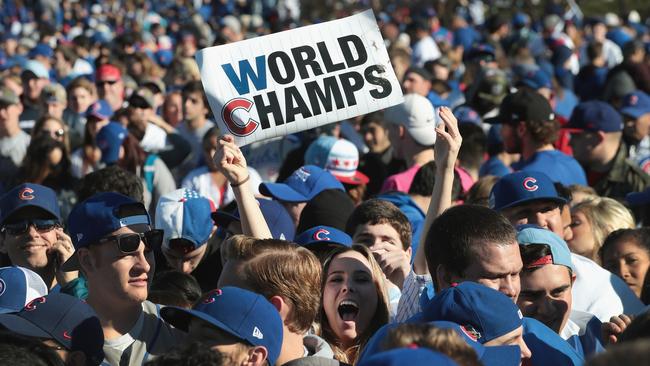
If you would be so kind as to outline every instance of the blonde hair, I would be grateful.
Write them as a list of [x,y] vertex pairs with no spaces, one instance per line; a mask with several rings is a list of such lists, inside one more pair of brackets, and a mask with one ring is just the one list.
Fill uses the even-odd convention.
[[477,366],[481,365],[477,355],[473,348],[464,341],[458,333],[452,329],[446,328],[439,328],[427,323],[412,323],[408,324],[402,324],[395,328],[389,330],[383,342],[383,349],[388,350],[396,348],[402,348],[421,347],[428,348],[446,355],[453,359],[459,366]]
[[[361,350],[365,345],[370,337],[382,326],[389,322],[388,298],[387,291],[384,284],[383,273],[379,265],[374,258],[373,254],[366,246],[358,244],[354,244],[351,248],[345,247],[335,249],[326,260],[323,265],[323,277],[321,285],[321,304],[319,313],[320,335],[324,339],[331,345],[335,357],[338,361],[351,364],[355,364]],[[339,255],[351,251],[359,252],[369,263],[378,298],[377,307],[369,325],[362,334],[358,335],[354,346],[343,350],[343,346],[335,334],[330,325],[322,303],[322,298],[326,281],[327,275],[331,262]]]
[[242,235],[235,235],[224,242],[221,251],[222,257],[225,261],[229,260],[245,262],[240,276],[249,289],[264,296],[268,299],[274,296],[281,296],[283,300],[291,305],[291,310],[284,322],[288,329],[294,333],[303,334],[308,331],[317,316],[320,302],[321,266],[315,255],[308,250],[293,243],[281,240],[271,239],[258,239]]
[[[599,197],[597,193],[593,187],[578,184],[574,184],[567,187],[572,197],[571,204],[575,205],[585,200]],[[575,199],[580,195],[584,196],[580,201]]]
[[634,219],[629,210],[616,200],[605,197],[594,197],[594,198],[583,201],[572,207],[572,214],[579,212],[583,213],[591,226],[592,232],[594,239],[594,246],[592,253],[589,257],[599,263],[601,262],[598,254],[606,237],[612,232],[619,229],[633,229],[635,225]]

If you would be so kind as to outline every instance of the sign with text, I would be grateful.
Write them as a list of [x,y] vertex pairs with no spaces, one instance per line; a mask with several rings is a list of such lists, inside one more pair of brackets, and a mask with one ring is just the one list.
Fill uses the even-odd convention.
[[201,71],[202,82],[215,118],[222,132],[232,134],[239,146],[278,136],[282,136],[334,122],[340,121],[381,109],[403,102],[401,87],[394,73],[382,38],[371,9],[361,13],[342,19],[282,32],[225,45],[202,49],[195,56]]

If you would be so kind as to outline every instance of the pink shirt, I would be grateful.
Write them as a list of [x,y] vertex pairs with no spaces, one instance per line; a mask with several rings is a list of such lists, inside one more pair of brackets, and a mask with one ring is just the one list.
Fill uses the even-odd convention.
[[384,183],[381,189],[381,193],[389,191],[398,191],[408,193],[409,189],[416,174],[420,168],[420,165],[415,164],[415,165],[400,173],[395,174],[387,178]]

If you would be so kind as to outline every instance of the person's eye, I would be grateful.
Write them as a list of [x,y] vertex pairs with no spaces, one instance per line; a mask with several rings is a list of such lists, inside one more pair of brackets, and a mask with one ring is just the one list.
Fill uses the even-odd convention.
[[336,277],[330,277],[328,280],[329,283],[339,283],[343,281],[342,277],[338,276],[334,276]]

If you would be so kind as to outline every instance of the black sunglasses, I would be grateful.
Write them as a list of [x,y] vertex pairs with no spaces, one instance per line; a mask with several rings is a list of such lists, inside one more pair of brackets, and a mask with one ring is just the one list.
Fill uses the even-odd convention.
[[169,240],[169,248],[174,251],[179,253],[186,254],[196,249],[194,243],[187,239],[183,238],[175,238]]
[[106,84],[113,85],[117,83],[119,81],[117,80],[111,80],[107,81],[97,81],[96,84],[100,87],[101,87]]
[[111,242],[112,241],[116,242],[120,251],[124,254],[131,254],[137,251],[141,240],[145,245],[145,251],[151,251],[160,248],[163,240],[163,230],[156,229],[143,233],[133,233],[116,235],[103,238],[99,240],[99,243]]
[[42,132],[44,134],[54,135],[58,137],[60,137],[64,136],[65,132],[64,129],[60,129],[54,130],[43,129]]
[[48,232],[55,228],[59,226],[58,220],[52,219],[33,219],[29,220],[23,220],[18,222],[6,224],[2,227],[3,231],[15,236],[24,234],[28,231],[30,226],[34,226],[35,229],[40,233]]

